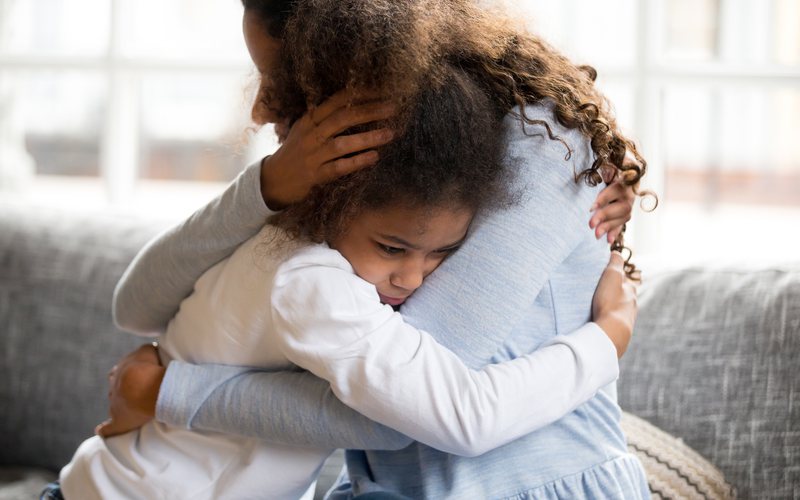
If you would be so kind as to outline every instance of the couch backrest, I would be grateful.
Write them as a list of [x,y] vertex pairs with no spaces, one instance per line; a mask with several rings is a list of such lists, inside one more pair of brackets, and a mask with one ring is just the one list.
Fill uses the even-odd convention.
[[631,347],[622,360],[619,396],[622,408],[679,437],[719,467],[742,497],[800,498],[800,288],[800,265],[783,268],[752,270],[731,270],[689,269],[647,277],[640,295],[640,313]]
[[120,356],[143,342],[140,338],[118,331],[112,324],[111,301],[114,285],[138,249],[163,226],[125,218],[89,214],[77,215],[16,205],[0,204],[0,365],[0,464],[34,466],[57,470],[69,460],[80,442],[93,433],[93,427],[107,416],[107,372]]

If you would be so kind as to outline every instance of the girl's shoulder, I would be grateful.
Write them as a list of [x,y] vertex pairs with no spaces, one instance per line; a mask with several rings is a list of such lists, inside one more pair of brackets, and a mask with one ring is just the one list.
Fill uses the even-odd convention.
[[324,244],[308,244],[298,248],[287,257],[277,269],[271,286],[272,294],[271,302],[274,313],[279,314],[292,324],[299,325],[321,318],[338,316],[371,317],[378,311],[379,315],[387,313],[382,305],[374,285],[357,276],[349,262],[337,251]]
[[342,267],[342,259],[349,269],[349,265],[337,251],[333,250],[325,244],[319,244],[292,237],[283,229],[267,223],[258,233],[240,247],[237,252],[242,251],[255,255],[258,261],[264,259],[272,262],[272,266],[294,267],[316,263],[320,265],[333,265],[337,267]]
[[287,254],[281,266],[281,270],[285,271],[302,268],[319,267],[327,267],[353,273],[353,269],[349,262],[338,251],[331,248],[326,244],[321,244],[304,242],[300,242]]

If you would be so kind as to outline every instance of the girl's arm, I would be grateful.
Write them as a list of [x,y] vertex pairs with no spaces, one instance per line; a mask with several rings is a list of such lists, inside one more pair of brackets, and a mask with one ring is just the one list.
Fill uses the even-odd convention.
[[[313,415],[319,413],[319,402],[299,397],[294,384],[276,378],[275,374],[251,374],[241,370],[235,374],[212,373],[212,368],[206,368],[207,377],[198,377],[197,368],[184,364],[172,363],[166,373],[159,400],[158,413],[159,418],[173,423],[233,433],[252,433],[267,439],[274,439],[278,436],[285,436],[288,442],[300,442],[305,434],[322,440],[322,436],[311,436],[316,426],[310,424],[310,418],[298,422],[297,415]],[[470,358],[469,346],[456,345],[462,358],[480,366],[486,363],[486,352],[493,353],[502,337],[494,336],[490,342],[494,349],[480,349],[474,360]],[[285,411],[270,420],[270,406],[259,404],[265,401],[275,401],[277,397],[291,406],[295,402],[292,411]],[[359,433],[360,423],[348,416],[341,422],[340,437]],[[552,379],[558,379],[562,374],[577,370],[579,364],[574,356],[569,363],[559,367]],[[243,402],[253,403],[235,412],[230,411],[229,403],[237,393]],[[557,151],[558,163],[545,159],[541,163],[563,168],[563,151]],[[569,246],[562,243],[550,248],[563,256],[568,250]],[[344,447],[378,448],[381,446],[366,446],[356,443],[338,443]],[[256,424],[247,430],[242,421],[243,414]],[[571,193],[575,188],[568,181],[558,185]],[[577,209],[585,213],[579,217],[581,226],[585,225],[585,221],[588,207]],[[484,295],[490,300],[502,300],[506,297],[504,288],[501,295],[494,296]],[[278,422],[282,415],[291,415],[290,422]],[[490,327],[502,330],[503,319]],[[564,203],[564,198],[557,198],[556,207]],[[496,252],[496,248],[486,247],[485,252]],[[547,249],[547,244],[540,244],[538,250]],[[553,202],[553,198],[545,198],[544,204]],[[325,382],[316,381],[319,386],[324,388]],[[291,378],[300,374],[285,374]],[[243,388],[251,392],[236,392]],[[461,305],[470,309],[473,304]],[[513,257],[507,264],[514,265]],[[525,275],[517,274],[515,280]],[[493,332],[488,330],[487,335],[492,336]],[[183,257],[192,258],[191,253]],[[188,390],[192,386],[199,390]],[[537,280],[540,289],[542,282]],[[186,394],[194,395],[187,399]],[[532,300],[535,295],[527,297]]]
[[479,371],[471,370],[454,354],[436,342],[430,335],[407,324],[399,313],[380,303],[373,286],[354,275],[348,263],[335,251],[311,247],[287,261],[276,274],[272,297],[272,316],[280,348],[290,361],[328,381],[335,395],[342,401],[364,415],[437,449],[464,456],[477,456],[551,423],[592,397],[597,389],[615,380],[617,375],[617,349],[595,324],[590,323],[568,336],[556,337],[535,352],[501,364],[490,365]]
[[[150,411],[159,421],[192,429],[242,435],[286,445],[375,450],[393,450],[405,448],[413,439],[387,426],[393,425],[427,444],[453,453],[470,456],[489,450],[555,420],[593,395],[592,387],[597,388],[614,379],[616,371],[616,351],[596,325],[589,324],[575,332],[561,336],[531,355],[479,372],[468,371],[462,363],[423,333],[417,337],[422,343],[419,358],[409,357],[409,373],[419,385],[409,388],[402,379],[391,381],[391,387],[385,385],[376,399],[365,391],[375,389],[375,383],[369,383],[357,391],[347,377],[356,374],[355,367],[335,374],[348,393],[336,393],[328,382],[308,372],[260,372],[238,367],[171,362],[158,396],[158,405]],[[446,363],[439,368],[431,367],[431,372],[453,369],[445,377],[455,377],[449,383],[424,386],[419,382],[420,368],[438,360],[439,354]],[[406,385],[402,397],[395,400],[390,391]],[[508,407],[496,406],[495,397],[498,401],[511,399],[514,403]],[[370,412],[380,423],[367,418],[360,410]],[[403,359],[394,358],[392,368],[396,370]],[[347,406],[338,398],[341,394],[353,407]],[[130,429],[123,428],[107,434],[113,435]],[[440,373],[431,373],[430,377],[442,377]]]
[[[573,172],[590,160],[588,146],[579,133],[556,129],[573,147],[572,162],[564,162],[565,149],[561,143],[546,138],[524,134],[515,121],[510,132],[510,156],[519,159],[520,184],[526,187],[525,197],[516,207],[484,220],[464,246],[438,269],[403,307],[403,313],[410,323],[436,334],[436,339],[454,352],[471,367],[481,367],[490,361],[511,331],[531,305],[552,273],[589,234],[585,221],[596,192],[574,182]],[[186,403],[186,411],[172,411],[164,408],[165,403],[181,406],[183,402],[174,396],[159,399],[160,414],[180,414],[185,418],[180,423],[227,432],[237,432],[240,424],[234,415],[225,416],[226,398],[247,375],[232,381],[220,380],[205,402],[198,399]],[[355,382],[371,384],[360,363],[379,368],[383,360],[366,355],[381,351],[369,351],[369,345],[362,342],[357,345],[363,349],[337,361],[338,365],[328,374],[336,392],[358,408],[368,408],[372,394],[351,391]],[[543,379],[551,381],[580,381],[579,372],[585,361],[579,358],[580,349],[574,349],[569,361],[556,366]],[[166,389],[192,383],[184,370],[170,368],[165,381]],[[381,371],[383,384],[400,384],[404,372],[398,366]],[[291,386],[266,385],[259,392],[294,394]],[[313,414],[316,410],[299,402],[292,415]],[[601,386],[579,387],[578,393],[591,393]],[[574,385],[559,394],[568,399],[574,396]],[[271,419],[268,406],[263,406],[259,412],[263,419]],[[562,404],[557,418],[568,412],[572,404]],[[377,393],[375,403],[380,405],[381,387],[372,387]],[[349,358],[353,363],[353,371],[341,367]],[[526,401],[534,408],[538,407],[537,398]],[[544,132],[529,126],[528,133]],[[551,118],[546,113],[532,118]],[[605,360],[614,365],[613,357]]]

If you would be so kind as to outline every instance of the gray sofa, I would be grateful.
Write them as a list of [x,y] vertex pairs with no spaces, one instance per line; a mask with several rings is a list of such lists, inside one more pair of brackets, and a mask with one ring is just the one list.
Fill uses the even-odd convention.
[[[618,395],[623,408],[681,439],[718,467],[742,498],[800,498],[800,380],[795,359],[800,353],[800,265],[781,268],[739,270],[685,269],[649,275],[641,293],[641,310],[634,341],[623,361]],[[105,215],[70,213],[0,202],[0,464],[0,498],[34,498],[44,482],[68,461],[76,447],[106,415],[106,372],[118,357],[141,343],[141,339],[117,331],[111,321],[110,308],[113,286],[137,250],[169,222]]]

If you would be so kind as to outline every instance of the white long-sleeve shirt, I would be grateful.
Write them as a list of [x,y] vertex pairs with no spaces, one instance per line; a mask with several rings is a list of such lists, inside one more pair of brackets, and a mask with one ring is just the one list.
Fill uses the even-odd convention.
[[[391,307],[381,304],[374,286],[356,276],[346,258],[326,246],[285,242],[274,227],[266,226],[262,231],[239,247],[234,254],[206,271],[196,283],[192,294],[184,300],[161,341],[164,364],[173,359],[199,364],[214,363],[278,370],[300,366],[329,381],[336,396],[354,409],[419,441],[452,453],[474,456],[546,425],[593,396],[596,390],[617,378],[616,348],[599,328],[591,323],[567,335],[558,336],[538,351],[505,363],[474,371],[425,332],[409,326]],[[95,437],[86,441],[60,475],[66,498],[108,498],[118,496],[149,498],[256,498],[268,492],[270,498],[298,498],[309,488],[330,450],[267,444],[256,439],[198,432],[154,422],[135,432],[105,440]],[[575,364],[574,377],[554,381],[549,375],[565,363]]]

